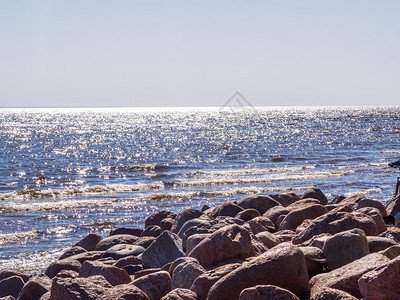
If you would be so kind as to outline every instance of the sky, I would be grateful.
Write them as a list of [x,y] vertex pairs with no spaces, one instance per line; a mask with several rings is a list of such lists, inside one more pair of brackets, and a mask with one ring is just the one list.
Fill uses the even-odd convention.
[[238,90],[253,106],[308,105],[400,105],[400,1],[336,0],[332,1],[266,0],[262,1],[212,0],[168,0],[76,0],[60,1],[38,0],[2,0],[0,4],[0,107],[57,107],[128,106],[132,107],[153,106],[221,106]]

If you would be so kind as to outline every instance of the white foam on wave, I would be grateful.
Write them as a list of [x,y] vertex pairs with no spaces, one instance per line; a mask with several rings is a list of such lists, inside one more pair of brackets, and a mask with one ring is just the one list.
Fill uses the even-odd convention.
[[340,169],[354,169],[358,168],[373,167],[384,166],[388,166],[388,163],[386,162],[381,162],[379,163],[368,163],[356,165],[342,166],[336,166]]
[[290,172],[299,171],[307,169],[313,169],[316,167],[314,166],[299,166],[297,167],[289,167],[267,168],[254,168],[246,169],[226,170],[204,171],[199,170],[193,172],[191,173],[195,175],[218,176],[241,175],[254,174],[274,173],[277,172]]
[[132,165],[112,166],[104,166],[97,169],[99,171],[114,171],[123,170],[142,171],[153,171],[157,169],[158,168],[164,168],[167,166],[160,166],[156,164],[143,164],[139,165]]
[[396,150],[390,150],[388,151],[380,151],[381,153],[386,154],[400,154],[400,151]]
[[19,232],[4,234],[0,234],[0,244],[4,243],[5,242],[17,241],[21,240],[25,240],[33,238],[39,235],[40,233],[39,231],[35,230],[30,230],[32,231]]
[[5,193],[0,194],[0,200],[22,200],[36,198],[55,198],[60,197],[83,196],[87,196],[99,194],[105,194],[119,192],[125,192],[142,191],[156,189],[161,189],[165,187],[162,181],[156,181],[158,182],[146,183],[140,183],[132,185],[118,184],[112,184],[92,186],[80,187],[69,187],[61,189],[28,190],[18,190],[13,192]]

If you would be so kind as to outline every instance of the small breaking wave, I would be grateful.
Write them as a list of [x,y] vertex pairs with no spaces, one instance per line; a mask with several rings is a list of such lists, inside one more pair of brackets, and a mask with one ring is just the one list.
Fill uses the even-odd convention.
[[354,173],[354,171],[336,171],[328,172],[300,173],[274,177],[262,177],[242,178],[238,178],[215,180],[189,181],[185,182],[171,182],[167,184],[177,186],[195,186],[212,185],[235,184],[241,184],[260,183],[282,181],[304,180],[311,179],[322,178],[337,177],[349,175]]
[[221,176],[232,175],[237,175],[258,174],[270,173],[281,172],[290,172],[299,171],[307,169],[313,169],[316,167],[314,166],[300,166],[298,167],[289,167],[267,168],[256,168],[248,169],[226,170],[204,171],[199,170],[192,172],[192,174],[197,175]]
[[33,238],[39,235],[42,232],[40,232],[36,230],[33,230],[24,232],[19,232],[4,234],[0,234],[0,244],[4,243],[5,242],[9,242],[21,240],[25,240]]
[[57,198],[61,197],[82,196],[87,196],[99,194],[105,194],[119,192],[126,192],[141,191],[157,189],[162,189],[164,186],[163,182],[157,181],[158,182],[146,183],[140,183],[132,185],[116,184],[112,184],[92,186],[82,187],[69,187],[62,189],[51,189],[37,190],[33,189],[29,190],[18,190],[13,192],[5,193],[0,194],[0,200],[22,200],[36,198]]
[[97,169],[99,171],[103,171],[101,172],[108,171],[117,171],[121,170],[136,171],[143,171],[148,172],[158,170],[167,169],[168,167],[167,165],[147,164],[142,164],[140,165],[132,165],[112,166],[104,166]]
[[356,165],[342,166],[338,166],[339,169],[353,169],[357,168],[374,167],[382,166],[386,166],[389,164],[386,162],[381,162],[379,163],[369,163]]
[[84,207],[111,205],[120,202],[119,200],[115,199],[101,199],[99,200],[74,200],[51,202],[46,202],[23,204],[1,205],[0,208],[0,212],[14,212],[35,211],[43,211],[62,210],[75,209],[73,208]]
[[400,154],[400,151],[394,150],[389,150],[387,151],[380,151],[380,153],[387,154]]

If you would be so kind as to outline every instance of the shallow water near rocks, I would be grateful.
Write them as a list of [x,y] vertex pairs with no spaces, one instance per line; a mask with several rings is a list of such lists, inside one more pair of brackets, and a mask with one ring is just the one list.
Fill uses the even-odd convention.
[[189,207],[200,208],[205,204],[213,206],[229,200],[238,200],[255,193],[265,194],[287,192],[303,193],[310,186],[317,186],[331,198],[338,194],[361,193],[372,199],[385,200],[393,195],[398,174],[386,164],[400,157],[400,107],[259,107],[254,110],[220,112],[217,108],[154,108],[16,109],[0,109],[0,223],[0,269],[17,269],[30,272],[38,271],[60,254],[61,249],[70,246],[90,232],[107,235],[110,228],[121,226],[143,227],[145,218],[156,210],[167,209],[177,212]]

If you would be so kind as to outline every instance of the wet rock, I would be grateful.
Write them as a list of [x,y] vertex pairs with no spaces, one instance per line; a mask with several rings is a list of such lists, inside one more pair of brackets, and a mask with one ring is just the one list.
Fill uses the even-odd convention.
[[161,227],[156,225],[150,225],[141,233],[141,237],[151,236],[152,237],[158,237],[161,233]]
[[143,252],[142,257],[144,265],[150,268],[160,268],[166,264],[175,260],[176,259],[185,255],[182,248],[182,242],[180,238],[175,234],[169,231],[165,231]]
[[323,192],[319,189],[317,188],[313,188],[308,190],[301,196],[300,200],[301,199],[312,198],[316,199],[320,201],[322,205],[324,205],[328,204],[328,202],[327,198]]
[[270,209],[265,213],[262,215],[264,216],[271,220],[274,223],[275,227],[279,227],[277,225],[277,221],[280,216],[282,215],[286,215],[289,213],[289,209],[279,205],[279,206],[272,207],[271,209]]
[[365,255],[369,254],[368,244],[367,239],[364,232],[358,228],[338,233],[327,239],[324,245],[323,250],[324,255],[327,261],[328,266],[331,270],[339,268],[347,264],[365,256]]
[[30,278],[26,275],[20,272],[12,270],[5,270],[0,272],[0,281],[6,278],[14,276],[18,276],[22,278],[24,282],[27,282],[29,279]]
[[162,232],[166,230],[171,230],[172,226],[174,222],[174,219],[170,218],[167,218],[163,219],[160,223],[160,227]]
[[120,235],[132,235],[138,237],[140,237],[143,230],[141,229],[135,228],[121,227],[119,228],[115,228],[111,229],[109,236]]
[[173,290],[163,297],[162,296],[161,300],[197,300],[197,295],[192,291],[187,289],[179,288],[178,288]]
[[96,300],[105,294],[108,289],[112,287],[109,282],[105,280],[103,276],[94,276],[87,278],[60,278],[56,277],[53,281],[51,287],[51,293],[50,300]]
[[301,251],[302,251],[304,255],[306,260],[306,264],[308,272],[310,278],[318,274],[322,273],[323,269],[323,267],[326,261],[324,258],[324,254],[321,249],[320,249],[316,247],[310,247],[299,247]]
[[148,226],[155,225],[160,226],[162,221],[167,218],[174,219],[177,217],[177,214],[174,212],[167,210],[162,210],[154,213],[145,220],[145,228],[150,227]]
[[399,244],[391,239],[387,238],[371,236],[368,236],[367,238],[369,251],[372,253],[381,251],[386,249],[392,246],[399,245]]
[[328,210],[323,206],[318,204],[316,205],[310,205],[310,206],[297,209],[290,211],[283,220],[280,225],[280,229],[286,230],[284,229],[295,230],[304,220],[309,219],[314,219],[328,212]]
[[158,271],[160,272],[153,273],[139,278],[134,280],[131,284],[137,287],[143,291],[147,295],[150,300],[157,300],[161,298],[167,294],[171,291],[171,278],[168,272],[164,271]]
[[12,276],[4,279],[0,281],[0,297],[4,297],[9,296],[17,297],[20,292],[25,284],[22,278],[18,276]]
[[79,272],[80,266],[81,268],[81,264],[78,260],[70,259],[64,259],[62,260],[58,260],[50,264],[45,273],[49,278],[52,278],[57,275],[60,271],[65,270],[69,270],[77,272]]
[[359,287],[361,292],[362,298],[366,300],[384,299],[391,300],[395,300],[399,299],[400,291],[399,279],[400,277],[400,257],[398,257],[369,272],[362,275],[358,282]]
[[337,289],[329,288],[321,288],[313,294],[310,300],[357,300],[357,298],[346,292]]
[[83,263],[79,272],[79,277],[83,277],[85,278],[97,275],[103,276],[111,285],[115,286],[121,284],[126,284],[131,282],[131,278],[126,271],[120,268],[95,261],[87,261]]
[[26,282],[19,294],[17,298],[19,300],[29,300],[38,299],[44,294],[50,290],[51,286],[51,282],[50,278],[45,275],[38,275],[33,277],[27,282]]
[[346,292],[357,298],[361,298],[361,294],[358,285],[358,280],[363,274],[383,265],[390,260],[382,254],[374,253],[365,256],[330,272],[316,275],[310,279],[311,291],[311,297],[320,289],[325,287],[338,289]]
[[103,237],[97,234],[91,233],[84,238],[72,246],[79,246],[83,248],[88,251],[94,251],[96,247],[96,246],[103,238]]
[[229,225],[218,230],[202,241],[190,252],[188,256],[196,258],[203,267],[207,268],[227,260],[236,258],[240,259],[244,259],[252,255],[251,237],[248,231],[237,225]]
[[195,279],[206,271],[199,263],[192,261],[186,261],[176,266],[172,274],[172,279],[171,288],[174,289],[179,288],[190,289]]
[[189,220],[196,218],[198,218],[203,215],[203,212],[200,211],[195,209],[185,209],[185,210],[178,214],[176,218],[175,217],[175,221],[171,228],[171,232],[175,233],[177,234],[183,225]]
[[116,235],[110,236],[100,241],[97,245],[95,249],[97,251],[105,251],[113,246],[120,244],[132,244],[139,239],[138,238],[138,237],[131,235],[127,235],[123,234],[125,235]]
[[300,300],[298,297],[289,291],[272,285],[256,285],[256,286],[244,289],[240,294],[239,300],[262,300],[266,299],[283,300]]
[[115,266],[119,268],[123,268],[124,266],[131,265],[142,264],[143,262],[143,260],[142,259],[135,256],[127,256],[129,257],[125,257],[118,260],[114,265]]
[[397,194],[397,195],[392,198],[385,204],[385,208],[387,212],[387,214],[394,217],[396,213],[400,212],[400,193]]
[[145,251],[145,248],[141,247],[142,246],[123,244],[120,244],[112,246],[103,253],[102,258],[105,258],[110,257],[116,260],[129,256],[137,256]]
[[305,296],[309,290],[308,276],[305,258],[301,250],[296,246],[287,243],[283,243],[267,251],[263,254],[245,263],[216,282],[211,288],[208,295],[209,300],[237,299],[241,291],[248,287],[252,287],[256,285],[274,285],[289,290],[297,296],[301,298]]
[[275,206],[281,206],[279,203],[269,196],[255,195],[253,195],[245,198],[238,202],[238,205],[244,209],[251,209],[249,208],[255,209],[262,215],[268,211],[271,208]]
[[266,231],[256,234],[256,236],[257,238],[269,249],[277,245],[281,242],[275,235],[267,231]]
[[247,209],[240,212],[236,215],[236,219],[237,218],[241,219],[246,222],[256,217],[259,217],[260,215],[260,214],[257,210],[253,209]]
[[312,221],[309,226],[294,237],[293,242],[295,244],[300,244],[316,235],[323,233],[327,233],[336,234],[336,233],[356,228],[358,228],[364,231],[366,235],[378,236],[378,230],[376,224],[371,217],[361,213],[357,212],[348,213],[344,212],[330,212],[317,218]]
[[80,262],[81,264],[85,261],[91,261],[100,259],[103,253],[103,251],[87,251],[89,252],[85,252],[69,257],[68,259],[72,260],[76,260]]
[[146,249],[156,238],[157,237],[149,236],[143,236],[145,237],[141,237],[135,242],[132,244],[135,245],[140,246]]
[[369,207],[365,207],[363,208],[357,209],[357,211],[365,214],[369,216],[373,219],[377,226],[379,234],[387,230],[387,227],[381,214],[377,208]]
[[208,270],[196,278],[192,285],[190,289],[197,294],[199,300],[205,300],[207,296],[209,289],[220,279],[231,272],[240,267],[241,263],[229,263],[231,264],[226,264],[214,267]]
[[87,250],[82,247],[78,246],[74,246],[66,250],[59,258],[59,260],[65,259],[78,254],[87,252]]
[[300,200],[300,198],[294,193],[284,193],[280,194],[273,194],[267,195],[272,198],[283,206],[286,207],[294,203],[295,202]]

